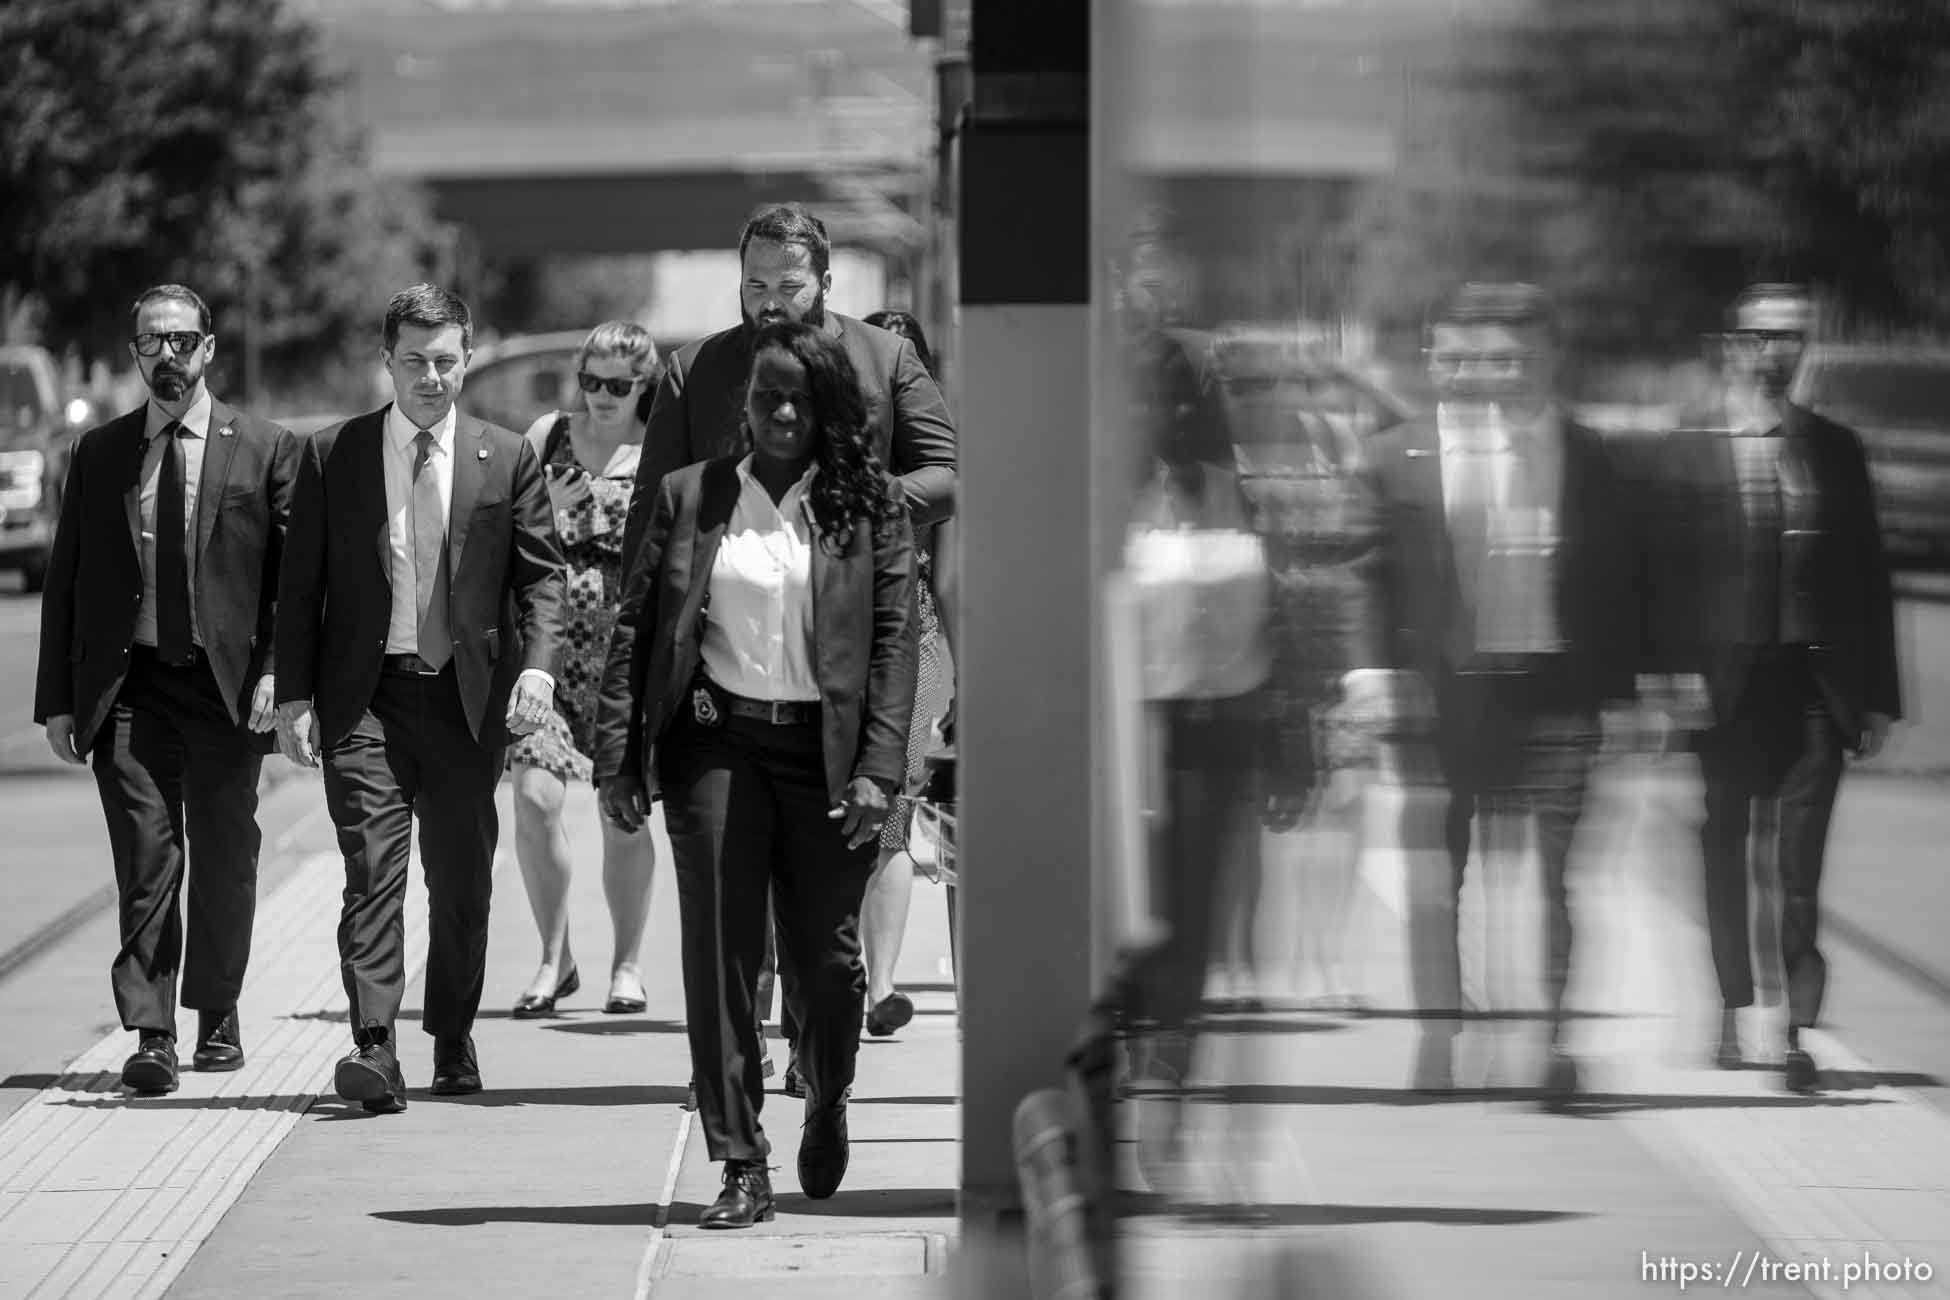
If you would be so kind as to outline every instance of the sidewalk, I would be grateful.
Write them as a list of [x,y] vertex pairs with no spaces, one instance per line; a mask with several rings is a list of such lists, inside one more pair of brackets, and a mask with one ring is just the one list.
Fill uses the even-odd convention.
[[[498,873],[480,1051],[487,1092],[473,1099],[429,1098],[430,1042],[414,1027],[420,985],[410,982],[403,1036],[411,1108],[402,1116],[367,1117],[329,1095],[330,1065],[347,1041],[332,936],[341,872],[324,819],[289,828],[301,865],[260,905],[259,944],[243,1012],[250,1066],[232,1076],[185,1075],[182,1091],[164,1100],[124,1100],[113,1079],[128,1042],[110,1037],[0,1128],[0,1296],[387,1297],[505,1296],[895,1300],[950,1295],[956,1231],[958,1057],[942,890],[921,880],[899,978],[923,1012],[894,1040],[864,1042],[852,1113],[853,1165],[838,1197],[811,1203],[796,1192],[797,1103],[769,1094],[779,1219],[749,1232],[705,1234],[693,1224],[718,1187],[687,1113],[674,884],[663,839],[644,964],[650,1005],[642,1016],[602,1016],[608,948],[591,793],[577,791],[567,814],[578,865],[571,913],[585,985],[555,1021],[512,1022],[504,1012],[532,972],[537,946],[517,870],[506,852]],[[1493,1090],[1434,1101],[1406,1091],[1418,1023],[1408,1018],[1402,921],[1417,869],[1385,848],[1367,853],[1349,947],[1371,1015],[1344,1018],[1285,1009],[1219,1021],[1205,1069],[1215,1103],[1193,1107],[1200,1156],[1186,1202],[1126,1221],[1127,1296],[1622,1296],[1680,1290],[1662,1259],[1752,1270],[1756,1261],[1828,1260],[1835,1280],[1815,1286],[1754,1273],[1739,1284],[1757,1294],[1838,1296],[1845,1262],[1910,1260],[1950,1269],[1950,1121],[1897,1086],[1904,1061],[1865,1063],[1827,1036],[1811,1042],[1834,1090],[1815,1099],[1781,1093],[1777,1074],[1703,1069],[1711,1018],[1705,944],[1670,877],[1683,864],[1654,779],[1626,770],[1606,782],[1593,815],[1600,843],[1579,888],[1578,1051],[1587,1059],[1587,1104],[1570,1117],[1541,1113],[1526,1094],[1541,1069],[1540,1025],[1524,1021],[1472,1024],[1457,1062],[1461,1079]],[[1260,910],[1266,965],[1286,970],[1297,868],[1272,869]],[[1496,922],[1515,961],[1498,976],[1506,992],[1534,979],[1536,918],[1517,908]],[[424,953],[424,891],[410,891],[409,952]],[[1849,1297],[1946,1294],[1937,1289],[1851,1286]],[[1268,1290],[1280,1269],[1303,1268],[1307,1289]],[[1917,801],[1910,815],[1950,823],[1950,813]],[[1466,931],[1481,927],[1481,898],[1466,897]],[[503,844],[513,843],[503,792]]]

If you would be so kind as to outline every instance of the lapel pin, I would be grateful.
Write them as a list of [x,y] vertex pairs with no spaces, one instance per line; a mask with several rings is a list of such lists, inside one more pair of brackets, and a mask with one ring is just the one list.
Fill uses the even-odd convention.
[[477,448],[477,459],[484,461],[488,459],[489,453],[486,447]]
[[1406,455],[1410,458],[1425,458],[1434,454],[1431,450],[1424,448],[1407,448]]
[[225,424],[219,430],[219,436],[226,438],[233,436],[235,431],[234,426],[230,424]]

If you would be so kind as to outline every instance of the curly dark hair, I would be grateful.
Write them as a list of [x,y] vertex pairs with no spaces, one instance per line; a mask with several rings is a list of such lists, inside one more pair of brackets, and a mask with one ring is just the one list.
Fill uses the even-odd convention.
[[843,345],[820,328],[803,322],[781,321],[760,326],[753,335],[752,357],[755,370],[758,357],[769,348],[783,351],[805,366],[813,419],[819,433],[813,455],[819,471],[808,493],[809,506],[822,534],[822,544],[839,551],[850,542],[853,521],[865,517],[879,534],[905,508],[890,497],[884,485],[883,468],[873,449],[867,427],[867,406],[858,373]]

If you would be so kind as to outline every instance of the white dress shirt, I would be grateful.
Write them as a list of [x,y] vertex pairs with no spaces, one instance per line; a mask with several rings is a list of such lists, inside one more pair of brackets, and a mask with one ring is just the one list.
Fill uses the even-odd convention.
[[[135,641],[153,648],[157,642],[157,550],[156,523],[160,477],[166,445],[160,435],[172,420],[152,399],[146,406],[145,446],[140,479],[140,558],[143,586],[141,604],[137,614]],[[185,431],[181,436],[184,462],[184,543],[186,555],[192,641],[202,645],[195,600],[198,555],[194,543],[204,457],[209,441],[212,400],[206,389],[179,421]]]
[[[413,468],[419,452],[415,440],[421,431],[394,404],[388,411],[383,442],[392,599],[386,654],[419,654],[415,558],[413,554]],[[457,409],[450,406],[443,420],[431,430],[433,441],[427,470],[434,474],[442,511],[443,534],[450,518]]]
[[[1480,410],[1458,410],[1447,404],[1438,407],[1438,432],[1442,447],[1444,503],[1453,526],[1466,503],[1487,508],[1487,552],[1476,596],[1477,648],[1482,653],[1524,654],[1551,653],[1563,648],[1554,597],[1562,484],[1562,429],[1557,413],[1548,409],[1526,427],[1514,426],[1494,404]],[[1471,470],[1489,470],[1487,483],[1472,482]]]
[[817,469],[813,467],[776,502],[751,473],[752,456],[738,464],[740,492],[710,574],[701,650],[705,671],[718,686],[733,694],[765,701],[818,701],[820,693],[812,662],[814,620],[811,575],[813,534],[806,493]]

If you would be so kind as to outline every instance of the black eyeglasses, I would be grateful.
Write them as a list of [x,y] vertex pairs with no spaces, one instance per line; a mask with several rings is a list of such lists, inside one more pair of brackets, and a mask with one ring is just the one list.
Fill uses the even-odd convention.
[[619,398],[627,396],[637,385],[639,377],[635,376],[624,378],[602,378],[587,372],[578,372],[576,377],[579,388],[586,394],[594,394],[600,389],[606,389],[611,396]]
[[1757,350],[1769,344],[1778,343],[1797,345],[1805,343],[1806,335],[1803,331],[1753,329],[1728,331],[1723,337],[1732,345],[1750,350]]
[[133,344],[138,356],[153,357],[158,355],[166,342],[173,355],[185,356],[196,350],[202,343],[205,336],[199,331],[177,331],[164,333],[145,332],[136,334],[133,339]]

